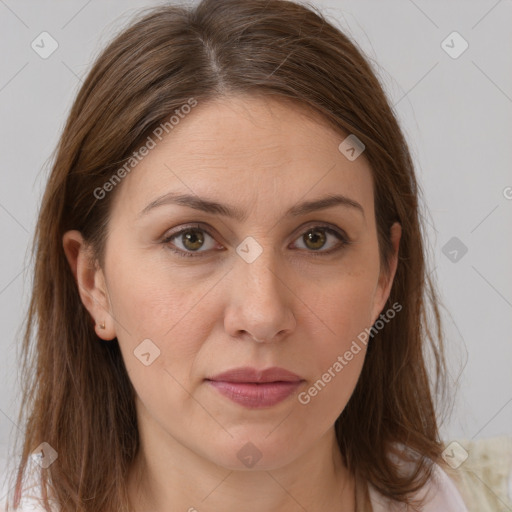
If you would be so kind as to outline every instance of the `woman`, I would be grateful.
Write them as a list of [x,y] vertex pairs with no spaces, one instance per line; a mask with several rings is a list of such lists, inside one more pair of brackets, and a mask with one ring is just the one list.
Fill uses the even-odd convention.
[[[467,510],[445,470],[433,394],[443,390],[444,367],[440,321],[434,288],[426,273],[419,210],[419,191],[407,145],[379,83],[363,56],[346,36],[309,8],[281,0],[204,0],[196,8],[156,7],[116,37],[99,57],[80,90],[63,133],[43,200],[35,237],[34,287],[24,342],[26,385],[24,393],[25,432],[20,470],[15,481],[14,506],[22,493],[23,470],[35,459],[43,503],[60,511],[169,510],[210,511],[373,510]],[[435,366],[428,374],[423,351],[431,349]],[[34,373],[29,356],[31,333],[35,332]],[[430,306],[434,325],[425,322]]]

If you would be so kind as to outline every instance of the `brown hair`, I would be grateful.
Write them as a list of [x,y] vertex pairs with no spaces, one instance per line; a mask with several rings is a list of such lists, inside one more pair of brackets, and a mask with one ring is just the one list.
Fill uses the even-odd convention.
[[[67,230],[78,229],[93,248],[98,264],[103,265],[108,222],[114,191],[99,201],[93,191],[103,185],[160,123],[192,97],[201,103],[234,93],[265,94],[298,102],[325,118],[341,135],[354,134],[366,145],[364,156],[372,167],[380,260],[386,268],[391,249],[390,226],[397,220],[402,226],[399,261],[388,304],[400,303],[402,311],[370,340],[362,373],[352,397],[335,424],[339,447],[350,471],[388,497],[404,503],[431,478],[432,462],[440,462],[441,449],[434,399],[446,391],[442,331],[435,288],[426,270],[426,256],[420,219],[419,190],[407,144],[375,74],[355,44],[313,8],[284,0],[205,0],[193,8],[166,5],[149,10],[116,37],[100,55],[78,93],[56,151],[55,159],[42,202],[31,253],[35,261],[33,291],[28,311],[22,349],[23,399],[18,421],[26,427],[14,499],[16,508],[29,455],[44,440],[58,452],[58,458],[49,468],[40,470],[44,496],[49,488],[64,512],[129,510],[126,486],[127,471],[139,448],[133,388],[126,371],[117,340],[106,343],[96,337],[93,320],[82,303],[62,246],[62,236]],[[397,443],[412,449],[415,471],[402,475],[388,455]],[[427,349],[431,349],[432,377],[427,371]]]

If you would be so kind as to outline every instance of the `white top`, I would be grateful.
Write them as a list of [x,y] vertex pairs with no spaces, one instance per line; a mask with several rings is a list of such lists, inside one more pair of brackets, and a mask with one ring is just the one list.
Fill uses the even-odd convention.
[[[421,509],[413,509],[419,512],[469,512],[456,486],[446,473],[439,465],[435,464],[432,478],[427,483],[417,494],[417,498],[422,498],[426,497],[424,505]],[[405,505],[400,503],[393,502],[378,492],[377,492],[370,483],[369,488],[370,498],[373,512],[384,512],[405,511]]]
[[[428,495],[423,508],[417,510],[417,512],[468,512],[460,494],[455,485],[452,481],[439,465],[435,465],[433,477],[418,494],[418,498]],[[396,502],[393,502],[383,496],[370,484],[369,489],[370,498],[373,512],[386,512],[405,511],[404,505]],[[39,494],[33,493],[37,486],[32,479],[27,477],[28,482],[25,489],[30,488],[29,496],[24,493],[19,507],[16,512],[44,512],[44,509],[40,503],[38,498]],[[0,512],[5,512],[7,489],[5,479],[6,475],[2,475],[3,481],[0,482]],[[35,462],[28,462],[31,473],[34,476],[33,470],[38,468]],[[58,512],[58,507],[55,507],[55,512]]]

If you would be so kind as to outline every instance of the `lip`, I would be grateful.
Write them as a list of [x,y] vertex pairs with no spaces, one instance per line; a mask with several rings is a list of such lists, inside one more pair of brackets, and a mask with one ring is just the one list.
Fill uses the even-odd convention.
[[222,394],[236,403],[249,408],[261,408],[270,407],[281,402],[290,396],[304,380],[294,373],[279,367],[273,367],[262,370],[250,367],[243,367],[230,370],[206,379],[209,384]]
[[265,383],[282,381],[283,382],[298,382],[303,380],[301,377],[283,368],[277,367],[272,367],[261,370],[251,367],[238,367],[208,378],[207,380],[214,381],[218,381],[242,383]]

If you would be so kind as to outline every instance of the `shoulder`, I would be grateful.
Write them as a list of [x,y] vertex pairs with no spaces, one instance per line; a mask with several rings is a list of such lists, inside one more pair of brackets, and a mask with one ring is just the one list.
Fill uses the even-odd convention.
[[[431,478],[419,492],[413,498],[424,500],[424,504],[422,508],[417,510],[417,512],[469,512],[460,493],[455,484],[445,471],[438,464],[434,464]],[[408,512],[406,505],[392,501],[378,492],[370,483],[368,489],[373,512]],[[403,467],[407,467],[406,463]]]

